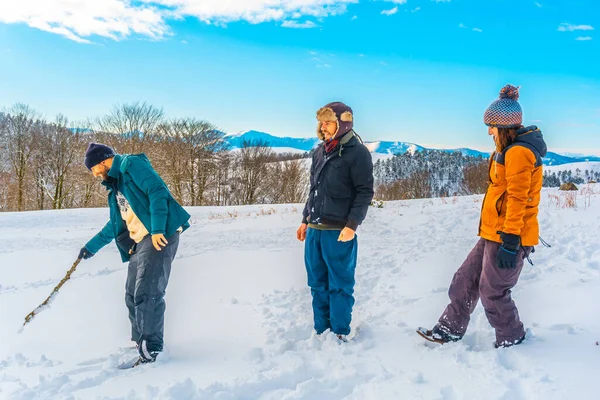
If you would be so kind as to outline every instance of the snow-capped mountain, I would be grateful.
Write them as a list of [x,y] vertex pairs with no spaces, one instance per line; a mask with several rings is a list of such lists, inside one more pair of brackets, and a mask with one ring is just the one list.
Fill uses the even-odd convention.
[[[244,141],[255,142],[260,140],[274,148],[285,148],[292,151],[305,152],[309,151],[319,143],[319,139],[315,137],[311,138],[277,137],[268,133],[252,130],[225,136],[225,140],[228,142],[232,149],[240,148]],[[372,153],[383,155],[392,155],[400,153],[420,151],[428,148],[413,143],[398,141],[375,141],[365,143]],[[600,161],[600,157],[596,156],[574,155],[562,155],[550,151],[544,159],[544,165],[558,165],[590,161]],[[472,156],[476,157],[481,156],[485,158],[489,157],[490,153],[480,151],[468,148],[459,148],[455,149],[430,149],[433,150],[440,150],[448,152],[454,152],[458,151],[467,156]]]
[[318,138],[303,138],[279,137],[263,132],[262,132],[252,130],[233,135],[226,135],[225,139],[229,144],[232,149],[241,148],[244,141],[253,142],[261,141],[267,143],[270,147],[277,148],[289,148],[304,152],[308,152],[319,142]]

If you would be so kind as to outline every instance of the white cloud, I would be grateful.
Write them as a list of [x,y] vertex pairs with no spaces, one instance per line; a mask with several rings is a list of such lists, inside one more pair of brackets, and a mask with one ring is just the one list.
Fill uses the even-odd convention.
[[437,3],[442,3],[449,2],[452,0],[431,0]]
[[[471,28],[470,28],[462,23],[460,23],[459,26],[459,28],[464,29],[471,29]],[[479,32],[483,32],[482,29],[475,27],[476,28],[472,28],[472,30],[472,31]]]
[[534,3],[537,7],[542,8],[543,7],[541,3],[537,2]]
[[422,9],[420,7],[416,7],[416,8],[410,11],[413,13],[417,12]]
[[581,41],[589,41],[593,39],[592,37],[588,36],[582,36],[578,37],[574,40]]
[[358,16],[354,15],[351,19],[351,21],[355,21],[354,20],[358,19]]
[[385,10],[381,11],[381,14],[389,16],[396,14],[398,11],[398,7],[394,7],[394,8],[387,10]]
[[311,21],[306,21],[302,23],[295,21],[291,20],[287,20],[283,22],[281,26],[283,27],[290,28],[297,28],[301,29],[314,28],[318,26],[313,22]]
[[593,26],[587,25],[575,25],[567,23],[561,23],[558,29],[558,31],[567,32],[565,31],[573,32],[571,31],[584,30],[582,31],[594,30]]
[[407,2],[407,0],[384,0],[382,1],[390,2],[396,4],[406,4]]
[[204,0],[0,0],[0,23],[24,23],[34,28],[60,35],[72,40],[83,43],[89,43],[91,37],[97,36],[118,40],[137,35],[153,39],[160,39],[171,34],[168,21],[185,18],[195,18],[207,24],[223,25],[234,21],[245,21],[255,24],[275,21],[294,25],[293,20],[308,17],[322,18],[345,13],[348,4],[358,3],[359,0],[218,0],[211,1]]

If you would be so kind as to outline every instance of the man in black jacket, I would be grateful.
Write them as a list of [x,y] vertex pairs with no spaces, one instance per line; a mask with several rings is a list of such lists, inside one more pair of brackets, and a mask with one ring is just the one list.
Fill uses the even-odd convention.
[[327,105],[317,111],[317,135],[323,142],[316,149],[313,155],[310,177],[310,191],[308,200],[304,209],[302,223],[297,232],[297,239],[305,242],[305,263],[313,300],[314,326],[316,333],[320,334],[329,329],[342,341],[346,341],[346,337],[350,332],[351,313],[354,302],[354,289],[358,247],[356,233],[357,228],[364,220],[373,196],[373,167],[371,154],[353,130],[353,114],[351,108],[339,101]]

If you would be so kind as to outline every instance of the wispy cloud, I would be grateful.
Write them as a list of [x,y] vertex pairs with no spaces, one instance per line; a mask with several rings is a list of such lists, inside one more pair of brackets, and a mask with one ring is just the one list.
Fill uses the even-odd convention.
[[394,7],[394,8],[386,10],[381,11],[381,14],[384,15],[390,16],[396,14],[398,11],[398,7]]
[[1,0],[0,5],[0,23],[13,24],[22,23],[34,28],[63,36],[71,40],[82,43],[90,43],[94,36],[117,40],[121,40],[134,36],[146,37],[157,41],[172,34],[169,24],[171,21],[186,18],[195,18],[205,23],[219,26],[236,21],[246,21],[253,24],[268,22],[281,22],[284,27],[308,28],[313,27],[309,22],[301,23],[296,21],[304,17],[321,18],[346,13],[348,4],[358,3],[359,0],[238,0],[223,1],[189,0],[45,0],[10,1]]
[[321,54],[316,53],[318,52],[310,51],[309,54],[311,57],[310,61],[311,60],[314,64],[316,68],[331,68],[331,64],[330,63],[326,61],[327,57],[328,57],[333,55]]
[[541,3],[537,2],[534,3],[537,7],[542,8],[543,6]]
[[582,36],[578,37],[574,40],[581,41],[589,41],[593,39],[592,37],[588,36]]
[[416,8],[410,11],[413,13],[420,11],[421,9],[420,7],[416,7]]
[[559,27],[558,26],[558,31],[565,32],[569,32],[581,30],[584,31],[589,31],[594,30],[593,26],[589,25],[575,25],[567,23],[561,23]]
[[452,1],[450,0],[432,0],[433,2],[440,3],[446,3]]
[[[464,29],[470,29],[470,28],[462,23],[460,23],[459,26],[459,28]],[[482,29],[478,28],[472,28],[473,31],[478,32],[483,32]]]
[[354,20],[358,19],[358,16],[354,15],[351,19],[351,21],[355,21]]
[[317,27],[317,26],[314,22],[310,21],[300,22],[292,20],[286,20],[280,25],[283,27],[287,28],[308,29]]

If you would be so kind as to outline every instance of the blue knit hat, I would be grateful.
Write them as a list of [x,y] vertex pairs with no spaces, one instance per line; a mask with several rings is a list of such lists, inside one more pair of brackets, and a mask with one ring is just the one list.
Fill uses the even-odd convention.
[[105,145],[96,143],[90,143],[86,152],[84,162],[89,171],[96,165],[107,159],[114,157],[116,154],[113,149]]
[[519,88],[511,85],[507,85],[500,90],[499,99],[493,102],[487,109],[484,114],[484,122],[487,126],[491,126],[501,128],[514,128],[522,125],[522,109],[518,102],[519,94]]

